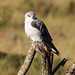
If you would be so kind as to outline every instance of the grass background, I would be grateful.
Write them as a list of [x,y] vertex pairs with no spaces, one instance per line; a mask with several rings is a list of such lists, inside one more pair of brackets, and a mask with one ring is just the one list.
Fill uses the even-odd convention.
[[[24,22],[25,18],[24,16],[26,12],[30,11],[34,11],[36,13],[36,17],[43,21],[46,25],[50,33],[54,40],[55,41],[53,41],[59,51],[61,55],[59,57],[55,55],[54,60],[54,66],[53,64],[54,68],[64,57],[68,59],[67,63],[66,64],[63,69],[61,69],[54,75],[64,75],[66,71],[73,62],[74,64],[75,58],[75,0],[39,0],[41,1],[35,0],[0,0],[0,75],[16,75],[21,66],[22,65],[28,50],[30,46],[30,39],[28,39],[25,33],[24,28]],[[41,67],[39,67],[39,65],[41,66],[40,56],[37,54],[35,57],[35,58],[32,65],[27,74],[28,75],[41,75]]]

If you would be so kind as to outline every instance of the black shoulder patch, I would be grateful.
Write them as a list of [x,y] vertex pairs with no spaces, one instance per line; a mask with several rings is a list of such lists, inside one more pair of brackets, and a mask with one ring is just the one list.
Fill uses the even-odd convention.
[[37,26],[36,22],[32,21],[31,24],[32,26],[39,29],[38,24]]

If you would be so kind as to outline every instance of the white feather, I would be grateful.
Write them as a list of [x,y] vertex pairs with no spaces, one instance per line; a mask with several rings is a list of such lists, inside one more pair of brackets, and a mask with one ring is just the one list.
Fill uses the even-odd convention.
[[36,28],[34,28],[31,24],[32,20],[33,21],[35,20],[31,18],[29,18],[25,20],[25,31],[28,37],[32,39],[30,40],[37,41],[41,42],[42,40],[41,36],[41,32]]

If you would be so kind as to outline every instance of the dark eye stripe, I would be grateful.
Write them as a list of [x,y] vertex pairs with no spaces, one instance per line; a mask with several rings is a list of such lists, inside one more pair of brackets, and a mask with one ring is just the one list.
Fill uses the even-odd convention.
[[30,17],[30,15],[27,16]]

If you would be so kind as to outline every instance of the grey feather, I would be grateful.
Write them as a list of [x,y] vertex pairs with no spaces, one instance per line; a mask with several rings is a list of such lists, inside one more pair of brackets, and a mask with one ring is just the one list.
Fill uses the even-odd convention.
[[47,43],[52,49],[52,50],[56,50],[52,52],[57,53],[55,54],[59,55],[59,52],[56,48],[52,42],[53,40],[48,31],[44,23],[40,20],[37,19],[31,22],[31,24],[32,26],[40,30],[41,31],[42,39],[43,37],[43,42]]
[[48,31],[44,23],[40,20],[37,19],[31,22],[31,24],[32,26],[39,29],[40,30],[43,37],[43,40],[47,40],[47,38],[50,42],[51,41],[53,40]]

